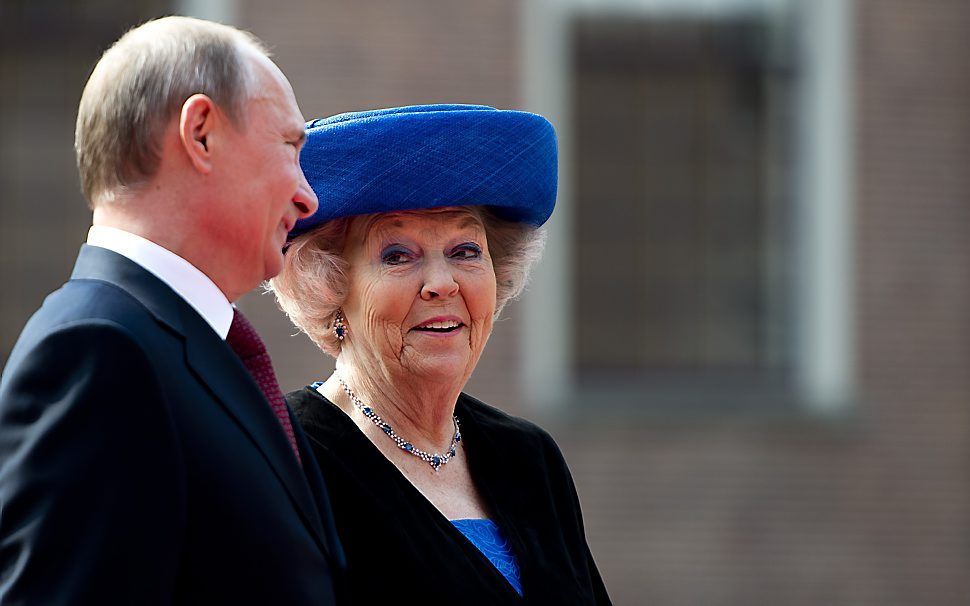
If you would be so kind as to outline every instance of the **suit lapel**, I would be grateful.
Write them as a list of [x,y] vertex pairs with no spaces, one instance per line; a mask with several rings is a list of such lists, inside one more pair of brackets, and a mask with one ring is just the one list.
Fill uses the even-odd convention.
[[[186,362],[192,372],[247,435],[265,458],[285,488],[324,552],[332,557],[317,507],[306,478],[276,417],[259,387],[234,353],[203,319],[176,293],[157,278],[129,259],[106,249],[83,245],[71,279],[95,279],[115,284],[140,301],[162,323],[183,337],[186,350]],[[315,465],[311,457],[304,460],[306,465]]]
[[[205,324],[196,336],[187,335],[186,343],[187,363],[227,412],[250,437],[258,449],[262,452],[319,539],[323,536],[319,514],[306,479],[281,426],[264,395],[232,350]],[[326,541],[320,540],[321,544],[326,548]],[[306,464],[312,464],[312,458]]]
[[113,284],[133,296],[157,318],[160,322],[180,335],[185,336],[180,305],[191,309],[181,297],[155,276],[134,262],[119,254],[109,250],[84,244],[81,248],[71,279],[76,280],[97,280]]

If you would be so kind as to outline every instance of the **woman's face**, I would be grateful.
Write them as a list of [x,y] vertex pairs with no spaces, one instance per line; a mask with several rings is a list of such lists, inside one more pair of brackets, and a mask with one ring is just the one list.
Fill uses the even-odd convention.
[[353,219],[344,254],[350,265],[350,292],[343,308],[350,333],[343,347],[356,361],[374,367],[360,370],[381,372],[388,378],[415,377],[444,381],[469,378],[491,332],[496,303],[496,282],[483,225],[475,210],[456,208],[375,215]]

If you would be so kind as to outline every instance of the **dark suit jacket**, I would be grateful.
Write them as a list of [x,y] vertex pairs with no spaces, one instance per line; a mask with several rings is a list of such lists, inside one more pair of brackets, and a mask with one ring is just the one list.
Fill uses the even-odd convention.
[[105,249],[83,246],[70,282],[49,296],[24,329],[0,381],[0,604],[332,604],[345,565],[322,478],[303,434],[293,422],[303,457],[302,471],[271,408],[243,365],[213,329],[173,290],[132,261]]

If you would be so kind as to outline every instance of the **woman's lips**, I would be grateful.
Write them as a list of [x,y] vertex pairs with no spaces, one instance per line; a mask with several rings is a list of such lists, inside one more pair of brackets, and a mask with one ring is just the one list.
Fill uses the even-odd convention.
[[460,332],[466,326],[458,317],[452,317],[442,316],[428,319],[412,328],[411,331],[418,332],[429,335],[446,336]]

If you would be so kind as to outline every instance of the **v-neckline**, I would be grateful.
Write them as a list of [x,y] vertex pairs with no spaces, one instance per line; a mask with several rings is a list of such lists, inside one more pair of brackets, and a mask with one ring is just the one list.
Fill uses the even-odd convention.
[[[365,443],[368,451],[380,459],[378,464],[386,466],[386,471],[408,490],[421,506],[432,513],[431,517],[436,521],[437,526],[466,552],[471,552],[481,565],[490,571],[490,576],[502,585],[508,594],[521,601],[524,597],[526,589],[525,566],[525,545],[516,529],[495,502],[494,493],[484,484],[477,480],[478,472],[483,472],[485,466],[477,466],[469,452],[469,441],[463,431],[462,447],[465,451],[472,480],[494,517],[494,521],[507,535],[519,564],[520,580],[524,594],[519,594],[504,575],[498,570],[479,548],[468,539],[435,504],[431,502],[391,460],[367,436],[347,413],[312,386],[305,388],[337,413],[345,425],[341,434],[344,439],[361,440]],[[465,414],[461,420],[464,427],[473,426],[471,436],[482,437],[475,422],[467,423],[472,414]],[[478,445],[472,445],[471,450],[478,451]],[[454,414],[459,414],[458,405]],[[457,403],[461,405],[461,395]],[[469,412],[463,407],[462,412]]]

